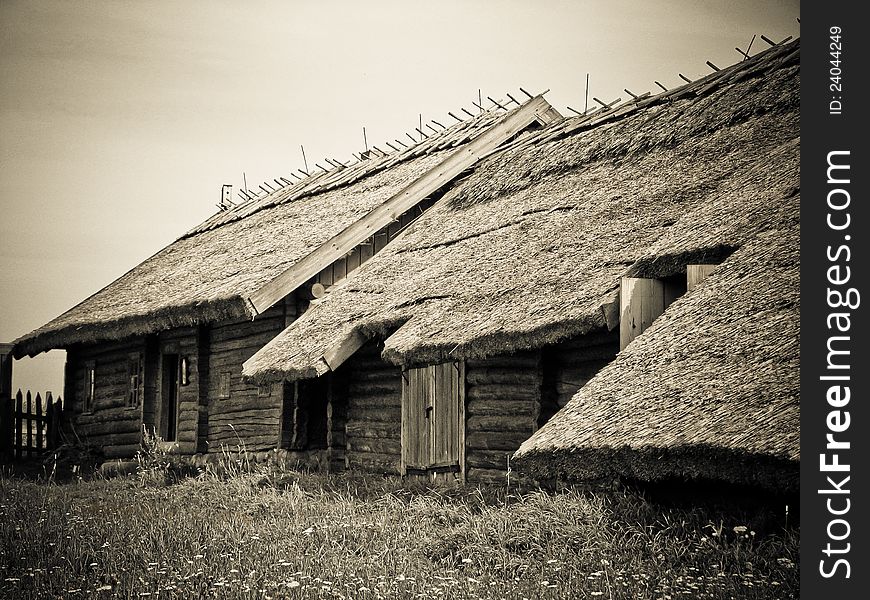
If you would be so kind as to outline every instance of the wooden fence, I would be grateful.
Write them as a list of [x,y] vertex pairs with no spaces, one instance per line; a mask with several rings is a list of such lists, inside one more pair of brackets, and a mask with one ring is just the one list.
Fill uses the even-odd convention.
[[44,399],[38,392],[34,398],[29,390],[24,395],[20,389],[14,398],[3,402],[0,406],[0,446],[10,458],[18,459],[35,457],[58,446],[63,407],[61,398],[53,399],[51,392],[47,392]]

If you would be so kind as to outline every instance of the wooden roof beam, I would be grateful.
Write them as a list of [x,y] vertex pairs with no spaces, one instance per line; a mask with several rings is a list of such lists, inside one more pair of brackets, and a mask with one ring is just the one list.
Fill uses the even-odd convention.
[[252,293],[247,299],[254,314],[260,314],[302,285],[326,267],[345,255],[358,245],[405,212],[453,180],[483,157],[534,123],[546,125],[563,119],[562,115],[545,100],[542,95],[538,95],[504,116],[473,140],[459,148],[435,167],[419,177],[397,194],[339,233],[266,284]]

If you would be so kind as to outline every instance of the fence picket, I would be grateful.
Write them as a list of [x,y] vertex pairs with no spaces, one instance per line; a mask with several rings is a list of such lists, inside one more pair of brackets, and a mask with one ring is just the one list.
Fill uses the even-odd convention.
[[0,409],[4,416],[3,421],[5,428],[0,431],[0,437],[3,441],[2,448],[6,449],[4,459],[12,458],[16,459],[31,458],[39,455],[44,451],[56,448],[59,444],[63,413],[62,397],[54,399],[51,392],[47,392],[44,398],[38,392],[34,398],[30,391],[24,393],[19,389],[14,397],[0,402]]
[[[44,426],[43,409],[43,401],[39,394],[36,395],[36,410],[35,414],[36,418],[36,431],[35,448],[40,452],[43,448],[43,430]],[[50,399],[50,393],[47,393],[46,400]]]

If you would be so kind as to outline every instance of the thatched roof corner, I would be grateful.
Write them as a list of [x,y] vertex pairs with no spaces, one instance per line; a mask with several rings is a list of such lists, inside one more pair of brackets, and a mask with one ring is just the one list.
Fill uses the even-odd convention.
[[540,347],[618,322],[617,296],[620,277],[631,271],[657,276],[674,275],[693,262],[720,262],[773,224],[798,220],[793,191],[799,183],[800,93],[798,44],[774,48],[686,87],[679,95],[662,95],[592,119],[577,117],[539,130],[484,160],[467,179],[428,210],[411,228],[360,269],[348,284],[331,294],[259,352],[245,375],[259,377],[257,364],[269,365],[272,375],[293,377],[310,368],[344,328],[373,329],[375,323],[398,323],[393,331],[385,331],[384,360],[403,366],[496,355]]
[[[182,327],[196,326],[202,323],[253,318],[253,316],[246,302],[241,298],[225,298],[174,306],[168,306],[140,315],[128,315],[112,320],[100,321],[95,319],[88,321],[83,318],[75,322],[55,325],[63,316],[34,331],[14,341],[14,356],[18,358],[35,355],[46,350],[54,348],[67,348],[75,344],[90,344],[105,341],[115,341],[138,336],[145,336],[159,331]],[[68,312],[77,311],[77,307]]]
[[796,218],[770,222],[771,229],[759,234],[717,268],[702,284],[673,303],[661,317],[583,387],[559,413],[522,445],[515,456],[518,469],[553,477],[569,474],[575,478],[595,478],[614,473],[629,479],[656,480],[678,477],[725,480],[785,489],[796,484],[800,452],[799,427],[799,229],[796,219],[800,198],[781,198]]

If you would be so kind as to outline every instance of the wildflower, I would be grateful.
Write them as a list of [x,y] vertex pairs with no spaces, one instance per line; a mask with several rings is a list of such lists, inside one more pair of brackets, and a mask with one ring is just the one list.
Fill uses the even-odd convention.
[[288,587],[291,588],[295,588],[300,586],[301,585],[298,581],[294,580],[293,580],[288,583]]
[[738,534],[742,534],[746,532],[748,528],[747,527],[743,525],[738,525],[740,526],[735,526],[733,529],[734,532]]

